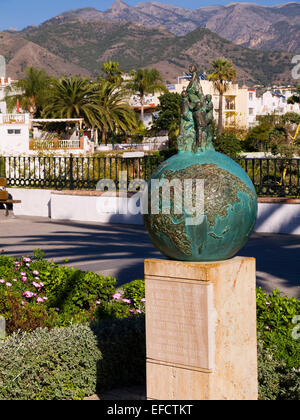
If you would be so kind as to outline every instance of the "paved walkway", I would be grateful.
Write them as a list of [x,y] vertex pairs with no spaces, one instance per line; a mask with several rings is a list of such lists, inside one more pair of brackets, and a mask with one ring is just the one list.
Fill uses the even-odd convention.
[[[106,275],[116,276],[119,285],[138,278],[143,278],[143,262],[145,258],[162,258],[162,256],[152,245],[143,226],[90,223],[51,220],[46,218],[26,217],[19,217],[4,221],[0,217],[0,250],[4,249],[5,253],[17,256],[31,254],[34,249],[39,248],[45,252],[47,258],[63,264],[65,259],[69,260],[67,264],[83,270],[90,270]],[[300,235],[253,234],[249,242],[238,254],[244,256],[254,256],[257,260],[257,285],[270,292],[276,287],[285,295],[300,297]]]

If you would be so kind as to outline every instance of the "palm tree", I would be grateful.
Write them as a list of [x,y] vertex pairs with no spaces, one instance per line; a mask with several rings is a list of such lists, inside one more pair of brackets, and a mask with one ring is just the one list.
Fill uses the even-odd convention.
[[132,79],[127,85],[130,90],[134,93],[138,94],[140,98],[141,108],[141,119],[144,123],[144,116],[145,94],[153,94],[157,92],[169,92],[163,83],[163,79],[158,70],[154,69],[138,69],[140,70],[130,72]]
[[134,111],[130,106],[128,102],[128,89],[120,87],[119,83],[111,83],[105,79],[98,83],[96,88],[97,102],[100,108],[100,110],[97,116],[96,124],[102,134],[102,142],[107,142],[107,136],[109,132],[120,133],[124,133],[129,132],[137,128],[138,126],[136,115]]
[[25,71],[25,77],[13,83],[6,88],[6,96],[5,98],[9,112],[12,112],[16,106],[18,101],[22,109],[30,113],[32,117],[39,111],[47,101],[49,85],[51,78],[44,70],[37,69],[33,67],[28,67]]
[[230,83],[235,81],[236,77],[236,71],[231,61],[224,58],[220,58],[215,60],[211,64],[212,68],[208,71],[208,75],[207,79],[213,82],[215,88],[219,93],[219,99],[218,122],[218,131],[220,134],[223,130],[223,100],[224,94],[228,91]]
[[53,81],[49,88],[49,94],[46,105],[43,110],[43,116],[47,118],[83,118],[86,124],[90,126],[94,126],[98,114],[100,110],[100,107],[97,103],[95,90],[93,82],[91,82],[87,79],[78,77],[79,76],[69,77],[64,76]]
[[106,76],[105,79],[112,83],[121,83],[122,79],[121,77],[123,73],[120,69],[119,67],[119,63],[110,60],[109,62],[104,62],[102,66],[102,70],[105,74]]
[[134,112],[126,100],[128,96],[127,90],[122,89],[118,83],[114,84],[104,79],[94,82],[87,79],[76,76],[74,77],[63,77],[53,82],[50,88],[50,92],[47,105],[42,112],[45,117],[60,118],[83,118],[86,125],[100,130],[102,134],[102,140],[106,143],[108,132],[124,132],[136,128],[137,123]]

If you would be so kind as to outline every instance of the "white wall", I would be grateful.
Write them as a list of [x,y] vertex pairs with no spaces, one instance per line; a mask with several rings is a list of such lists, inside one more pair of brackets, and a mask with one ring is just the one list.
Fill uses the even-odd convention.
[[7,190],[14,200],[19,200],[23,201],[19,204],[14,204],[13,211],[16,216],[20,215],[42,217],[50,217],[51,215],[50,200],[51,202],[51,190],[36,189],[14,188],[7,188]]
[[[126,205],[131,209],[135,208],[136,200],[136,195],[130,198],[120,197],[111,197],[87,195],[65,194],[55,191],[38,189],[8,188],[8,192],[12,195],[13,199],[19,200],[23,203],[14,205],[14,213],[16,216],[21,215],[43,217],[50,217],[57,220],[74,220],[88,222],[113,223],[121,223],[143,225],[141,214],[120,214],[126,211]],[[295,204],[272,203],[258,202],[258,219],[254,230],[257,232],[270,233],[300,234],[300,200],[294,200]]]
[[298,234],[300,235],[300,199],[298,204],[290,204],[268,203],[259,203],[258,208],[258,217],[255,229],[256,232],[271,233]]
[[[143,224],[141,215],[125,214],[121,214],[123,209],[130,204],[130,200],[125,197],[86,196],[76,195],[66,195],[53,192],[51,195],[51,219],[68,220],[73,220],[89,222],[112,223],[139,224]],[[124,209],[123,213],[127,213]]]

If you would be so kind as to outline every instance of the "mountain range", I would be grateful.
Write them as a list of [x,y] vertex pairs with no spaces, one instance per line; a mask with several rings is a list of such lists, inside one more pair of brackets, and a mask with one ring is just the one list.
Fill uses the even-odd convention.
[[28,64],[43,68],[51,74],[77,74],[85,76],[95,76],[99,74],[103,62],[109,60],[119,61],[121,68],[126,71],[142,67],[154,67],[160,70],[165,80],[172,84],[192,61],[203,71],[208,69],[213,59],[224,56],[232,60],[237,69],[239,82],[249,84],[295,84],[291,78],[292,58],[296,51],[300,51],[300,3],[289,3],[281,6],[267,7],[244,3],[236,3],[225,6],[205,7],[195,10],[190,10],[153,2],[143,2],[132,8],[120,0],[116,0],[109,9],[103,12],[90,8],[72,10],[55,17],[37,26],[30,26],[21,31],[0,31],[0,53],[6,57],[8,64],[8,73],[14,77],[20,77]]
[[172,33],[179,35],[184,35],[200,27],[208,29],[226,39],[243,46],[251,48],[300,52],[300,3],[293,2],[275,6],[263,6],[252,3],[231,3],[225,6],[202,7],[195,10],[191,10],[150,1],[144,2],[132,7],[120,0],[116,0],[108,10],[101,12],[92,8],[85,8],[67,12],[57,17],[57,20],[72,17],[80,18],[86,21],[121,21],[136,22],[149,27],[162,26]]

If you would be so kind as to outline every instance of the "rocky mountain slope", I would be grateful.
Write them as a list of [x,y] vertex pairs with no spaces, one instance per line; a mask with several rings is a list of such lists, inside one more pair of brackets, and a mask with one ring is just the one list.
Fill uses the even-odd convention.
[[286,83],[291,81],[291,54],[282,52],[263,52],[249,49],[236,45],[206,29],[199,28],[183,36],[176,36],[161,26],[152,28],[124,21],[114,22],[107,22],[92,19],[88,21],[80,15],[72,14],[66,14],[62,17],[52,19],[37,27],[30,27],[19,33],[24,38],[46,49],[55,55],[78,66],[86,69],[95,76],[100,73],[101,66],[104,61],[111,60],[119,61],[122,68],[126,71],[142,67],[155,67],[159,69],[167,81],[172,82],[185,70],[190,62],[195,62],[202,71],[209,69],[211,60],[224,56],[232,60],[238,71],[238,80],[242,83],[254,84],[259,83]]
[[7,65],[7,75],[16,79],[23,75],[27,66],[32,66],[46,70],[50,74],[57,76],[64,74],[78,74],[82,76],[89,76],[90,72],[86,69],[81,67],[74,63],[54,54],[47,49],[22,37],[17,33],[0,32],[0,54],[5,57]]
[[[231,3],[225,6],[202,7],[195,10],[191,10],[151,1],[143,2],[133,7],[129,6],[121,0],[116,0],[108,10],[101,12],[91,8],[87,8],[71,11],[58,16],[57,20],[72,17],[79,17],[84,20],[117,21],[123,20],[133,22],[137,22],[145,26],[153,27],[162,25],[171,32],[177,35],[184,35],[200,27],[206,28],[233,42],[250,48],[280,50],[296,52],[300,51],[300,38],[299,34],[300,16],[300,2],[293,2],[275,6],[263,6],[252,3]],[[283,40],[280,36],[283,24],[285,29]]]

